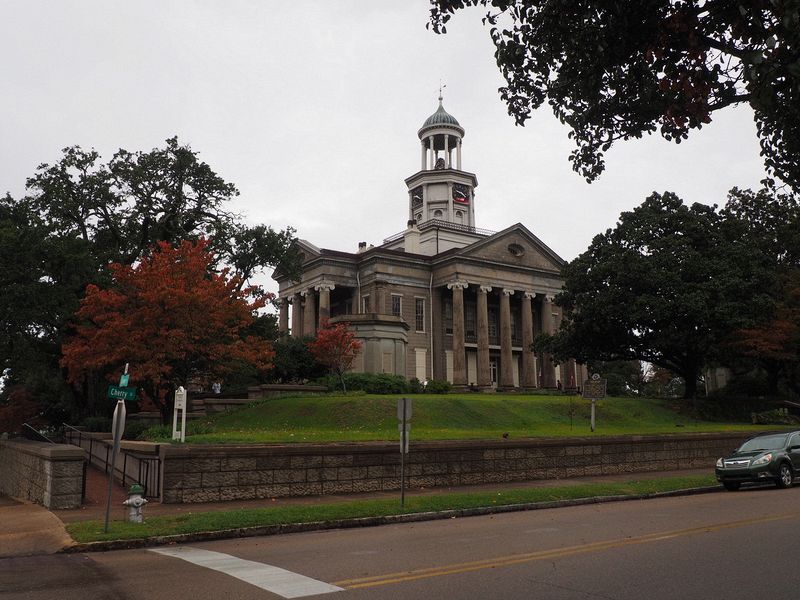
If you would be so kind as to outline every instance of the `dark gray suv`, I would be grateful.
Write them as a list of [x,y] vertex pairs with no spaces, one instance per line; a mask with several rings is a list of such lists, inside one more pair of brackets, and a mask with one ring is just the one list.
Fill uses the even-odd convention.
[[739,489],[743,482],[774,482],[779,488],[789,488],[792,484],[795,473],[800,469],[800,430],[786,433],[765,433],[749,439],[731,455],[717,460],[715,472],[717,480],[721,482],[726,489],[733,491]]

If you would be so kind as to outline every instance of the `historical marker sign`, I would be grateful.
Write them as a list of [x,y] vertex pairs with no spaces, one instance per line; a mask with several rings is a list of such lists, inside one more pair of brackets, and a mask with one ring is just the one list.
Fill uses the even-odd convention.
[[606,397],[606,389],[607,379],[597,377],[599,378],[594,378],[585,380],[583,385],[582,396],[587,399],[601,399]]

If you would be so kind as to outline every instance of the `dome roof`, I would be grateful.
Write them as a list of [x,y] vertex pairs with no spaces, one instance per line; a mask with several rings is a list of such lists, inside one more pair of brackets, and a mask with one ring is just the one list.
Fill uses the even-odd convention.
[[439,99],[439,106],[435,113],[428,117],[424,123],[422,129],[432,126],[443,125],[448,125],[460,127],[460,125],[455,117],[449,114],[443,107],[441,96]]

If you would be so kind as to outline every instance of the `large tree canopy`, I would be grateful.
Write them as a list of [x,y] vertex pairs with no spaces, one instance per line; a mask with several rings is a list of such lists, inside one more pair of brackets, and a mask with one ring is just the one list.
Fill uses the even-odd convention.
[[430,24],[436,33],[446,33],[446,24],[454,12],[469,6],[491,7],[483,22],[490,24],[497,63],[507,83],[499,92],[519,125],[546,101],[560,120],[570,126],[578,148],[571,154],[574,169],[591,182],[604,170],[603,155],[615,141],[636,138],[658,130],[664,138],[679,142],[711,120],[713,112],[738,103],[749,104],[754,111],[763,155],[768,169],[795,189],[800,191],[800,0],[627,0],[612,2],[605,0],[432,0]]
[[685,206],[675,194],[653,195],[633,211],[622,213],[616,228],[596,236],[587,250],[565,268],[565,289],[556,299],[566,312],[562,328],[553,338],[537,339],[537,345],[562,359],[572,356],[583,362],[591,360],[643,360],[671,370],[686,379],[686,397],[694,397],[697,382],[702,370],[734,331],[751,325],[770,313],[773,303],[766,293],[770,280],[765,267],[768,263],[766,256],[743,241],[743,223],[736,219],[725,219],[712,207],[700,204]]
[[131,382],[145,387],[151,400],[167,415],[171,391],[179,385],[194,383],[209,384],[220,379],[234,368],[237,361],[248,362],[265,373],[270,367],[274,352],[263,338],[245,335],[253,323],[258,309],[264,306],[265,298],[251,299],[254,288],[242,288],[239,275],[232,275],[226,270],[212,271],[213,256],[207,249],[208,243],[202,239],[196,243],[184,241],[176,249],[164,242],[134,266],[111,264],[112,284],[105,289],[90,285],[77,313],[76,333],[64,344],[62,365],[68,369],[70,382],[83,383],[91,370],[106,371],[129,362],[132,370]]
[[97,152],[69,146],[55,164],[42,164],[27,182],[28,195],[22,199],[0,198],[0,290],[0,315],[4,316],[0,332],[0,372],[6,379],[0,403],[15,385],[25,386],[47,408],[59,404],[65,409],[52,414],[54,419],[76,419],[93,408],[86,398],[75,398],[65,385],[58,366],[64,331],[89,284],[108,285],[108,263],[132,265],[160,241],[175,245],[184,240],[209,239],[220,266],[230,266],[238,275],[239,285],[245,286],[249,278],[264,267],[281,265],[282,271],[297,273],[298,255],[291,227],[279,232],[266,225],[247,226],[226,207],[238,193],[234,185],[225,181],[189,147],[172,138],[162,147],[143,152],[120,150],[105,163]]

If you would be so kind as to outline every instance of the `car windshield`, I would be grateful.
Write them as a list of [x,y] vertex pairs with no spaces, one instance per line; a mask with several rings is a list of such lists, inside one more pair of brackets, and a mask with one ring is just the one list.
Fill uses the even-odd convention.
[[772,450],[781,449],[785,447],[787,437],[784,433],[779,435],[775,435],[758,437],[747,441],[739,448],[738,452],[750,452],[758,450]]

